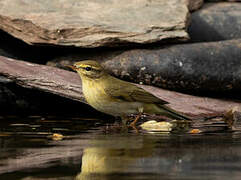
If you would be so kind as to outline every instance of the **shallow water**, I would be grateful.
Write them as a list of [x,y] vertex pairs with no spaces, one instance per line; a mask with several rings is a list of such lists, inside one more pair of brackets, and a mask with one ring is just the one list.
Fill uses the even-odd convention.
[[[82,120],[70,118],[44,118],[36,116],[27,119],[10,117],[0,119],[0,179],[6,180],[25,179],[23,180],[56,179],[64,180],[69,179],[99,180],[106,179],[128,179],[132,180],[157,179],[193,179],[240,179],[241,175],[241,134],[239,131],[235,132],[226,132],[190,135],[190,134],[160,134],[137,133],[133,130],[128,131],[117,126],[110,126],[106,124],[102,124],[97,120]],[[63,138],[55,139],[51,138],[53,133],[63,134]]]

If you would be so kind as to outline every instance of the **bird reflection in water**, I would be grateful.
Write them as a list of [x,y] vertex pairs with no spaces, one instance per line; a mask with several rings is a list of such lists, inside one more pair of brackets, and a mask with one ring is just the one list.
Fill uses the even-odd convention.
[[128,137],[117,137],[119,138],[114,138],[114,142],[110,139],[101,141],[102,140],[97,140],[90,143],[95,147],[91,147],[84,149],[82,159],[82,164],[81,171],[76,178],[76,179],[80,180],[84,179],[86,180],[99,179],[105,179],[109,177],[114,174],[118,174],[122,173],[126,174],[131,173],[140,173],[144,167],[143,162],[143,158],[147,157],[151,157],[154,149],[154,144],[151,139],[149,139],[134,137],[126,138]]
[[156,179],[161,175],[166,176],[170,173],[177,173],[181,171],[183,167],[179,160],[189,161],[191,157],[185,155],[184,151],[179,151],[180,148],[170,149],[170,144],[167,142],[169,138],[168,135],[156,136],[149,135],[145,136],[141,136],[107,137],[103,140],[98,139],[91,141],[91,147],[85,148],[83,152],[81,172],[77,175],[76,180],[94,180],[111,179],[115,178],[122,179],[128,178],[129,179],[136,179],[145,177],[145,176],[151,179]]

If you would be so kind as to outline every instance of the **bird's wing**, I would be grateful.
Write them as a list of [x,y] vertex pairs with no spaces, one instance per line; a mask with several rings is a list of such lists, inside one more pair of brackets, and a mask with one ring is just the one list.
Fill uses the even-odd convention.
[[133,90],[130,96],[135,100],[140,102],[149,103],[164,104],[168,104],[168,102],[161,99],[155,96],[141,88]]
[[121,81],[123,82],[119,83],[114,83],[108,84],[112,87],[105,88],[105,92],[110,96],[114,98],[118,98],[118,99],[127,101],[132,102],[139,102],[148,103],[163,104],[167,104],[169,103],[155,96],[141,88],[133,84]]

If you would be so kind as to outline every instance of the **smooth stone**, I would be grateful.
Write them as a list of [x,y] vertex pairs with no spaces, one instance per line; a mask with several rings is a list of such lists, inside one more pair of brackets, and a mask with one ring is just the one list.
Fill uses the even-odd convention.
[[164,132],[168,133],[172,131],[173,125],[172,123],[168,122],[158,122],[154,120],[150,120],[146,122],[145,122],[140,125],[142,129],[143,129],[150,132],[161,132],[166,133]]
[[103,66],[112,74],[122,79],[141,84],[144,84],[156,86],[173,90],[191,93],[207,93],[210,95],[215,95],[218,93],[223,93],[227,95],[231,95],[234,93],[239,94],[241,87],[241,66],[240,62],[241,56],[241,39],[224,41],[217,42],[199,43],[175,45],[164,48],[148,49],[139,49],[126,51],[118,55],[111,59],[106,60],[102,62]]
[[241,3],[220,2],[222,3],[205,3],[202,8],[198,11],[192,13],[190,26],[188,28],[188,32],[192,41],[197,42],[202,42],[217,41],[235,39],[241,38]]

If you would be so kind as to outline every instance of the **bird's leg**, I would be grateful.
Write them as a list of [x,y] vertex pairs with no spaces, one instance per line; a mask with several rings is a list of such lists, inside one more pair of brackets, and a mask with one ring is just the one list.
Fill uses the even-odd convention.
[[136,123],[137,123],[141,116],[141,113],[139,113],[136,117],[134,121],[130,124],[130,126],[135,127]]
[[130,126],[135,127],[137,126],[135,126],[138,121],[140,118],[143,112],[143,107],[140,108],[138,108],[139,113],[136,117],[134,121],[130,124]]

